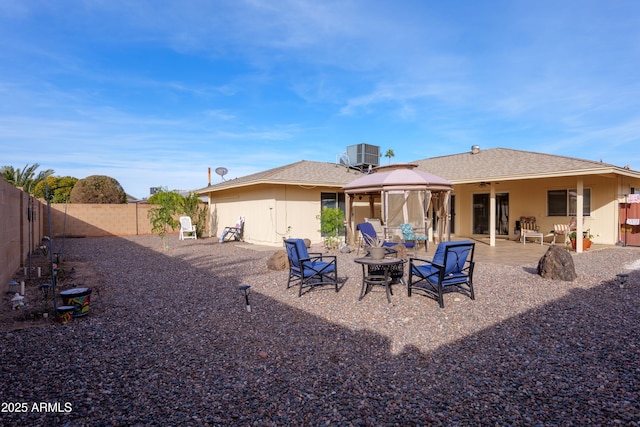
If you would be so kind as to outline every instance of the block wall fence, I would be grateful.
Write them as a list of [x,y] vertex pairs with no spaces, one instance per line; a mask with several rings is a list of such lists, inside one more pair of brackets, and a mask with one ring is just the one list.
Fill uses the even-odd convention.
[[152,227],[148,218],[148,212],[154,206],[144,203],[129,203],[127,204],[51,204],[51,233],[54,237],[58,236],[79,237],[127,236],[152,234]]
[[40,201],[31,197],[26,193],[0,178],[0,290],[5,291],[6,285],[13,275],[23,264],[30,252],[39,246],[44,234],[43,221],[46,205]]
[[[145,235],[152,234],[148,213],[153,206],[146,203],[134,203],[110,205],[100,204],[52,204],[48,207],[46,201],[31,198],[27,193],[0,179],[0,290],[5,289],[7,283],[15,273],[26,261],[30,250],[35,250],[41,243],[42,238],[49,235],[49,211],[51,227],[50,235],[54,238],[65,236],[70,237],[92,237]],[[29,221],[28,210],[32,204],[33,221]],[[177,230],[169,233],[177,235]]]

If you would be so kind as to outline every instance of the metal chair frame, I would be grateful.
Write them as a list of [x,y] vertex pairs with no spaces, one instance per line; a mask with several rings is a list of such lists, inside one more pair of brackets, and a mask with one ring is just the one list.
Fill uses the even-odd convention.
[[302,296],[304,288],[312,288],[325,285],[331,285],[335,286],[335,291],[339,292],[339,287],[337,273],[337,257],[318,253],[309,253],[303,239],[285,239],[285,245],[287,254],[289,261],[289,275],[287,285],[287,289],[298,284],[299,288],[298,297]]
[[473,274],[475,263],[473,259],[475,247],[475,243],[468,241],[444,242],[439,244],[432,260],[410,257],[409,266],[408,296],[411,297],[414,290],[423,292],[427,296],[436,300],[439,304],[440,308],[444,308],[444,293],[450,289],[462,292],[474,300],[475,296],[473,281]]

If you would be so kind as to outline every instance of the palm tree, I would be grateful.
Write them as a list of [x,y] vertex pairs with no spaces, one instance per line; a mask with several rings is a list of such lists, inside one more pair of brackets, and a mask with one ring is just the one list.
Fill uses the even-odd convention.
[[385,155],[388,159],[388,163],[390,164],[391,158],[395,156],[395,155],[392,149],[388,149]]
[[2,166],[1,170],[2,176],[6,181],[17,187],[21,187],[25,191],[31,194],[39,182],[44,180],[49,176],[53,175],[54,171],[51,169],[40,171],[37,175],[35,174],[40,165],[36,163],[30,166],[27,164],[22,170],[9,166]]
[[11,166],[2,166],[1,171],[3,179],[8,182],[14,185],[15,185],[16,173],[18,172]]

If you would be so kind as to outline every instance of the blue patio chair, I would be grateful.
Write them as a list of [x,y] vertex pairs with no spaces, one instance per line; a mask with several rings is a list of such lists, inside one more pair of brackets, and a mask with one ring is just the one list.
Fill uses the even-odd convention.
[[[376,243],[381,237],[378,236],[372,224],[368,222],[357,224],[356,230],[360,232],[365,247],[373,246],[377,246]],[[395,242],[389,242],[385,241],[381,246],[389,248],[398,244]],[[360,245],[358,245],[357,255],[359,253]]]
[[339,291],[337,275],[337,257],[333,256],[323,255],[319,253],[309,253],[303,239],[286,239],[285,243],[289,264],[289,276],[287,285],[287,289],[299,282],[299,298],[305,287],[311,288],[324,285],[331,285],[335,286],[335,292]]
[[473,300],[475,299],[473,284],[474,256],[475,243],[468,240],[451,242],[443,242],[439,244],[432,260],[416,258],[410,258],[409,269],[408,296],[411,297],[413,290],[424,292],[429,297],[438,301],[440,308],[444,308],[443,294],[450,289],[461,291]]
[[415,246],[414,247],[414,254],[417,254],[417,249],[420,243],[420,242],[424,242],[425,248],[425,252],[428,251],[428,236],[424,235],[416,235],[411,224],[401,224],[401,228],[403,236],[404,242],[413,242]]

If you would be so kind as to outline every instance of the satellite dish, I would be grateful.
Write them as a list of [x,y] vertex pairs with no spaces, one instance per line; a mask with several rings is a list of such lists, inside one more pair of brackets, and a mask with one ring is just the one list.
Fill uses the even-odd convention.
[[344,165],[348,168],[352,167],[348,154],[345,152],[341,154],[340,155],[339,160],[340,158],[340,163]]
[[224,181],[224,174],[225,176],[228,172],[228,169],[224,167],[219,167],[215,169],[215,173],[221,176],[221,177]]

